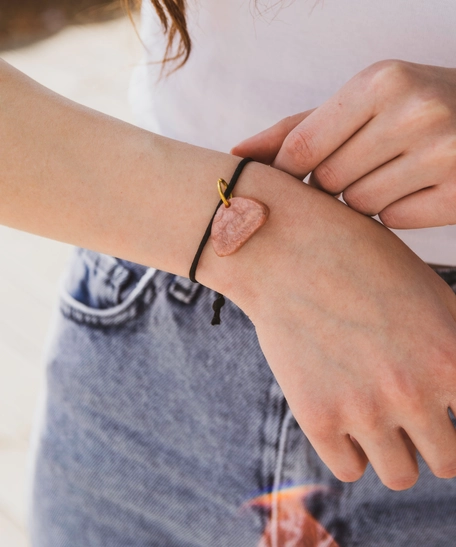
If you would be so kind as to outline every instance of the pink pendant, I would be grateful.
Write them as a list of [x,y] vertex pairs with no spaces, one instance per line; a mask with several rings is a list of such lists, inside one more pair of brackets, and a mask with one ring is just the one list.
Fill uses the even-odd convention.
[[269,213],[269,208],[261,202],[253,198],[238,197],[234,197],[229,200],[231,204],[229,208],[222,204],[217,211],[212,225],[211,234],[212,244],[217,255],[221,257],[230,255],[238,250],[267,220]]

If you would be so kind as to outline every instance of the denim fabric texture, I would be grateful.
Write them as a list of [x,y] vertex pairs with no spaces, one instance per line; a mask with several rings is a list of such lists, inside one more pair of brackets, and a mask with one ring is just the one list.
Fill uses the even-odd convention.
[[[304,485],[318,485],[305,499],[306,510],[340,547],[403,547],[407,546],[448,547],[456,545],[456,480],[436,479],[420,458],[421,477],[412,489],[396,493],[384,487],[370,467],[357,483],[341,483],[323,464],[296,423],[258,345],[253,324],[243,312],[228,300],[222,311],[222,325],[211,326],[213,291],[180,277],[76,246],[60,284],[60,294],[45,356],[47,371],[46,397],[37,436],[31,492],[30,528],[33,547],[254,547],[271,544],[262,541],[264,530],[274,516],[274,508],[253,506],[250,501],[267,492],[279,493],[283,488]],[[456,289],[456,267],[437,272]],[[308,543],[309,547],[330,546],[322,543]]]

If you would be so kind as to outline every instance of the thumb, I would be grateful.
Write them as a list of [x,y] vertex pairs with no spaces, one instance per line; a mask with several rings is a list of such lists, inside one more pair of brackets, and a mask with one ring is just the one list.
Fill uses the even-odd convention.
[[232,148],[229,153],[241,157],[251,157],[256,161],[270,165],[273,161],[288,134],[300,123],[316,109],[312,109],[304,112],[289,116],[281,120],[274,125],[246,139]]

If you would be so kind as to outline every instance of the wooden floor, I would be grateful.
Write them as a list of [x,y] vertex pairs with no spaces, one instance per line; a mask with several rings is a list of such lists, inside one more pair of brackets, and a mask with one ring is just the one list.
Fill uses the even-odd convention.
[[[25,547],[30,545],[26,522],[26,488],[25,475],[32,422],[43,378],[43,350],[52,310],[57,300],[57,282],[68,260],[71,246],[0,225],[0,547]],[[140,58],[141,46],[128,19],[124,18],[101,24],[67,28],[54,37],[28,48],[0,54],[5,60],[46,86],[74,100],[127,121],[132,121],[127,101],[127,90],[131,69]]]

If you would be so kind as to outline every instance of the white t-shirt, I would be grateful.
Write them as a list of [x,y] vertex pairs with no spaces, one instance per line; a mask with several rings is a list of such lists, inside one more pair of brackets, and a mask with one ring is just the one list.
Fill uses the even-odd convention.
[[[234,144],[271,125],[286,116],[318,106],[332,95],[355,74],[378,60],[399,59],[418,63],[450,67],[456,67],[456,0],[255,0],[238,0],[188,0],[187,21],[193,47],[188,63],[170,76],[157,81],[166,42],[157,16],[149,0],[142,0],[141,37],[147,48],[140,63],[133,72],[130,89],[130,102],[138,125],[165,136],[227,153]],[[415,230],[393,230],[407,245],[425,261],[436,264],[456,265],[456,225]]]

